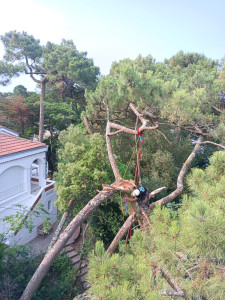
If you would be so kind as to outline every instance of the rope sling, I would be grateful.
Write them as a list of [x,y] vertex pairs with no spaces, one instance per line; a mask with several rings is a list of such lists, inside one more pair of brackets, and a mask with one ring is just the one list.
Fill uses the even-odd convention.
[[[137,162],[136,166],[135,175],[134,179],[135,183],[136,186],[141,185],[140,167],[141,158],[142,150],[142,146],[144,141],[142,135],[143,137],[143,131],[141,134],[139,128],[137,128],[137,134],[139,137],[139,143],[137,155]],[[126,240],[126,244],[128,244],[131,237],[133,224],[132,220],[131,219],[131,224],[127,234]],[[127,200],[126,202],[126,209],[127,207]],[[130,248],[130,245],[129,246]]]

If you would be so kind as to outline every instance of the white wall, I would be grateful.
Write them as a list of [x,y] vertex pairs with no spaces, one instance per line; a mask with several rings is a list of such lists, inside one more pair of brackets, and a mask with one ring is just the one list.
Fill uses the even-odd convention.
[[[19,153],[12,155],[0,157],[0,233],[4,231],[5,226],[1,220],[4,217],[15,213],[15,204],[19,203],[30,208],[36,200],[37,196],[31,194],[31,169],[32,163],[36,160],[38,161],[39,171],[39,184],[42,189],[42,196],[39,202],[43,204],[45,209],[48,211],[48,201],[52,203],[56,200],[57,196],[54,188],[49,190],[49,183],[46,191],[45,165],[46,161],[46,153],[47,147],[43,147],[42,149],[36,149]],[[37,226],[43,223],[44,218],[42,212],[39,217],[33,217],[33,223],[35,227],[31,233],[26,229],[21,229],[15,237],[14,232],[9,240],[9,244],[25,244],[37,236]],[[52,204],[49,212],[50,222],[53,223],[57,220],[57,208]],[[21,189],[19,193],[14,187],[18,185]]]
[[26,192],[26,187],[25,168],[24,168],[20,166],[14,166],[5,170],[0,176],[0,204],[5,201],[5,200],[22,192]]

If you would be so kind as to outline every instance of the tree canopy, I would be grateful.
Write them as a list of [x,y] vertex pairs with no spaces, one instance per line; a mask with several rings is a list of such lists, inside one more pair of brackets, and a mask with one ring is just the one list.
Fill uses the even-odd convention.
[[210,165],[204,170],[194,168],[188,177],[189,195],[184,195],[182,204],[178,210],[174,211],[158,206],[150,215],[151,229],[146,231],[135,231],[129,246],[122,242],[118,254],[114,254],[110,257],[104,250],[104,246],[97,242],[95,250],[90,256],[90,270],[88,277],[91,284],[90,294],[105,299],[116,299],[120,297],[124,299],[163,299],[169,299],[177,294],[182,297],[212,299],[223,299],[225,295],[224,272],[224,254],[225,238],[223,230],[225,225],[224,218],[225,211],[224,196],[225,172],[225,152],[217,151],[210,159]]
[[45,47],[40,45],[40,41],[24,32],[11,31],[0,37],[5,48],[5,52],[3,60],[0,65],[0,69],[2,77],[2,84],[7,84],[13,76],[18,76],[19,73],[29,74],[33,81],[34,81],[41,86],[40,104],[39,138],[42,142],[44,133],[44,106],[46,91],[46,86],[48,82],[51,87],[60,90],[62,99],[65,101],[66,92],[70,89],[75,93],[74,91],[80,90],[84,93],[85,88],[91,88],[95,87],[99,73],[99,68],[95,67],[92,59],[87,58],[87,52],[79,52],[73,42],[64,40],[58,45],[48,42]]

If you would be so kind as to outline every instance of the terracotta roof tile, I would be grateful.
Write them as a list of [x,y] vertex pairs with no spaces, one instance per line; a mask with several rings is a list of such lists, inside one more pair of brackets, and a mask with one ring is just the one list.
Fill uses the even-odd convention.
[[8,155],[11,154],[32,149],[46,146],[46,144],[35,141],[30,140],[7,134],[3,133],[0,133],[0,156]]

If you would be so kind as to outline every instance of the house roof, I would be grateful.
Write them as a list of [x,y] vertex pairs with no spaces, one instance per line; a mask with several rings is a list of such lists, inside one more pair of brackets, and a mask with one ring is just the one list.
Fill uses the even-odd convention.
[[15,131],[4,126],[0,125],[0,132],[2,132],[10,134],[17,136],[19,136],[19,133]]
[[46,147],[46,144],[35,141],[30,140],[22,138],[12,135],[7,134],[2,132],[0,132],[0,157],[3,156],[13,154],[24,151],[35,149],[35,148]]

